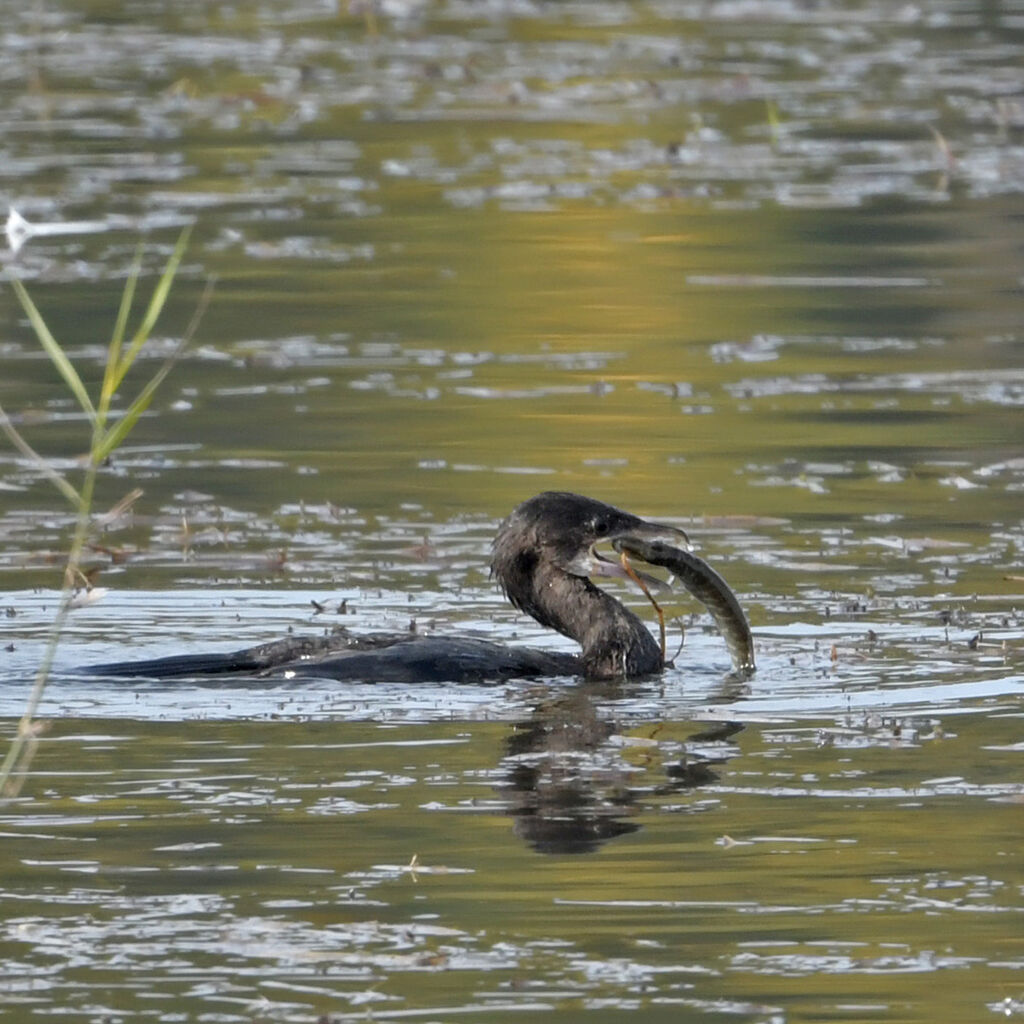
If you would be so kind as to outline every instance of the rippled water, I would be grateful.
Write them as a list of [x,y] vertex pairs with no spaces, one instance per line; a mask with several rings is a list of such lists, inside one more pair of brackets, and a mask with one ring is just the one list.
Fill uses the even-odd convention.
[[[1024,345],[1022,4],[457,2],[74,5],[42,1],[0,5],[0,197],[24,219],[1,270],[22,279],[91,387],[140,236],[146,271],[159,269],[185,222],[196,226],[165,317],[137,381],[173,348],[210,276],[218,283],[194,344],[100,482],[102,506],[142,487],[132,511],[105,522],[89,557],[105,596],[75,610],[45,701],[32,773],[19,796],[0,805],[0,1015],[6,1019],[274,1021],[584,1019],[795,1021],[961,1021],[1024,1016],[1021,837],[1024,663]],[[387,628],[453,632],[573,649],[505,606],[485,570],[494,526],[516,503],[544,488],[575,489],[684,528],[739,594],[756,633],[759,672],[738,686],[709,618],[684,600],[668,603],[676,664],[659,679],[619,688],[556,680],[509,687],[290,684],[261,679],[163,684],[82,677],[81,664],[182,651],[229,650],[289,632]],[[0,448],[0,726],[12,734],[51,621],[71,516],[23,458]],[[0,288],[0,402],[36,447],[73,476],[86,428],[3,284]]]

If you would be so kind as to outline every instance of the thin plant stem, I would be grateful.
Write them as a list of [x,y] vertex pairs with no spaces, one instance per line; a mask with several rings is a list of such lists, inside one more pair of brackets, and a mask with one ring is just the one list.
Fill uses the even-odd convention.
[[70,611],[75,590],[74,583],[90,529],[90,512],[98,468],[98,464],[90,460],[81,489],[79,508],[65,570],[65,578],[57,611],[51,624],[47,640],[24,711],[9,749],[0,767],[0,795],[14,797],[20,791],[30,759],[31,745],[37,734],[34,720],[46,686],[62,633]]
[[[15,797],[25,781],[40,729],[35,720],[80,581],[86,580],[82,570],[83,555],[94,527],[92,510],[98,473],[105,460],[121,444],[148,407],[156,391],[192,339],[212,294],[212,282],[208,282],[185,334],[172,353],[113,424],[108,426],[114,396],[147,340],[165,304],[186,247],[190,229],[184,229],[156,285],[140,325],[126,347],[123,343],[142,260],[137,255],[124,290],[108,350],[105,371],[97,403],[93,403],[77,371],[51,332],[23,286],[17,279],[11,282],[41,344],[90,421],[91,443],[84,477],[78,490],[30,446],[0,407],[0,427],[17,450],[54,484],[75,510],[75,525],[65,566],[60,598],[26,705],[9,748],[0,766],[0,797]],[[134,490],[110,514],[127,507],[142,493]]]
[[660,637],[660,651],[663,664],[666,658],[666,632],[664,612],[643,580],[632,567],[627,553],[624,549],[620,554],[620,563],[626,574],[640,589],[654,608],[659,625]]

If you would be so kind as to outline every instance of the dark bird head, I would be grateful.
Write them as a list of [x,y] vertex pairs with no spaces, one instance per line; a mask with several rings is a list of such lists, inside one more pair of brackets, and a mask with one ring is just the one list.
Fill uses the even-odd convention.
[[518,506],[501,524],[493,544],[491,571],[514,605],[521,590],[517,584],[524,576],[532,576],[538,566],[544,564],[578,577],[605,576],[626,576],[620,564],[600,554],[596,547],[633,538],[650,542],[660,542],[689,549],[689,540],[684,531],[664,524],[652,523],[595,499],[569,492],[542,492]]
[[[656,666],[647,666],[649,633],[632,613],[590,583],[590,576],[625,576],[622,565],[598,553],[597,545],[610,545],[617,540],[661,541],[675,547],[690,547],[685,532],[670,526],[653,523],[594,499],[568,492],[544,492],[519,505],[501,524],[493,545],[491,571],[512,604],[541,623],[581,642],[585,663],[590,655],[605,657],[602,647],[609,647],[609,658],[629,657],[625,649],[638,644],[644,648],[643,672],[662,667],[659,651]],[[622,670],[602,674],[633,675],[639,672]]]

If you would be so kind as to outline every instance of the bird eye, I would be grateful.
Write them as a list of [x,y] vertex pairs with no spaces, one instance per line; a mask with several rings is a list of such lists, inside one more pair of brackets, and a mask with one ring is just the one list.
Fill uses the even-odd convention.
[[609,523],[603,519],[597,519],[593,521],[592,529],[595,536],[600,537],[606,536],[610,528]]

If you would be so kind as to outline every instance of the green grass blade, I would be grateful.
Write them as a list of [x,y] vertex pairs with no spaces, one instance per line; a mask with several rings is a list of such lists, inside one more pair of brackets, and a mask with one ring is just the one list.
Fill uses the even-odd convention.
[[766,113],[769,129],[769,136],[772,147],[777,148],[780,141],[780,122],[778,108],[776,104],[770,99],[765,99]]
[[113,374],[113,391],[117,389],[148,338],[165,304],[191,233],[191,225],[183,230],[155,289],[141,324],[121,357],[120,361]]
[[136,286],[141,272],[142,248],[141,243],[138,248],[123,291],[114,330],[109,346],[99,406],[104,412],[109,409],[116,386],[114,379],[115,372],[120,363],[123,344],[127,329],[127,323],[134,297]]
[[149,406],[156,391],[177,361],[177,354],[168,359],[147,384],[119,419],[107,429],[95,446],[91,456],[98,466],[120,446]]
[[11,283],[34,330],[42,346],[91,421],[95,426],[96,418],[96,411],[80,377],[60,345],[53,336],[20,280],[14,279]]
[[150,404],[156,391],[191,343],[213,294],[215,280],[209,279],[205,287],[190,323],[175,350],[146,385],[117,422],[104,432],[94,445],[92,456],[95,465],[99,465],[123,442]]
[[26,458],[31,461],[39,472],[53,483],[76,509],[80,506],[80,496],[77,490],[54,468],[30,446],[11,422],[4,409],[0,405],[0,427],[16,449]]

